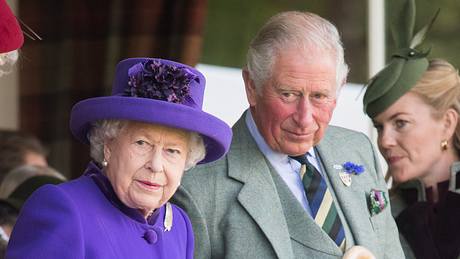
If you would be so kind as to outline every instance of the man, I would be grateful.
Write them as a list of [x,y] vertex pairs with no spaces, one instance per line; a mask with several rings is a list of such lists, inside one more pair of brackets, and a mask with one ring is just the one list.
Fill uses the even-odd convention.
[[32,135],[30,135],[24,132],[12,130],[0,130],[0,184],[6,175],[12,170],[20,166],[25,165],[44,167],[48,166],[47,158],[48,152],[39,139]]
[[376,154],[369,140],[362,134],[328,125],[335,107],[339,88],[345,84],[348,68],[344,61],[343,51],[337,29],[323,18],[311,13],[285,12],[272,17],[261,29],[251,43],[247,57],[247,66],[243,71],[243,78],[250,107],[233,127],[233,141],[228,154],[218,162],[197,168],[185,174],[180,188],[175,198],[177,203],[186,210],[191,218],[196,238],[195,258],[339,258],[352,247],[363,246],[377,258],[404,258],[399,241],[397,230],[387,203],[388,195]]

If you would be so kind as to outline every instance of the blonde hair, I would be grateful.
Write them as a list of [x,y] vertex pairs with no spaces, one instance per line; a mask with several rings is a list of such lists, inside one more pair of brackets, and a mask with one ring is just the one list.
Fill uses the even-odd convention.
[[[427,103],[433,107],[435,111],[434,116],[439,117],[443,115],[448,109],[453,108],[460,116],[460,78],[457,70],[451,64],[444,60],[440,59],[434,59],[429,61],[429,66],[422,76],[410,91],[417,94],[423,98]],[[454,146],[459,154],[460,152],[460,120],[459,120],[455,129]]]
[[66,182],[66,178],[60,173],[56,170],[50,167],[35,166],[29,165],[24,165],[11,170],[5,177],[0,185],[0,198],[4,199],[8,198],[11,193],[20,185],[30,178],[36,176],[51,176],[59,179]]

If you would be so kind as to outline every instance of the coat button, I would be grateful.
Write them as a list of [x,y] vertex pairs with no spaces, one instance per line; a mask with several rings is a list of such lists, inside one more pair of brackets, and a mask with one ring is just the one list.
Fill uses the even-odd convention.
[[148,230],[144,233],[144,234],[143,238],[150,244],[154,244],[156,243],[158,239],[158,235],[154,230],[150,229]]

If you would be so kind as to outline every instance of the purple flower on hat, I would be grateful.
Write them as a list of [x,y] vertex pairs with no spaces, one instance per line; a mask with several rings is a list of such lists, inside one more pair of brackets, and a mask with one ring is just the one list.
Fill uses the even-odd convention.
[[199,77],[191,72],[188,68],[164,64],[157,60],[151,59],[137,64],[131,67],[128,72],[129,77],[128,82],[128,88],[124,91],[127,96],[148,98],[166,101],[176,103],[183,103],[186,98],[189,97],[190,87],[192,80],[199,82]]

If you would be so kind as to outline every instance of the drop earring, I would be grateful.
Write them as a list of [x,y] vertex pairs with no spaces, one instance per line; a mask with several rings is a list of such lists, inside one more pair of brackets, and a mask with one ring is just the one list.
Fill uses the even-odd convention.
[[102,162],[101,161],[101,165],[104,167],[107,167],[108,163],[105,158],[104,158]]

